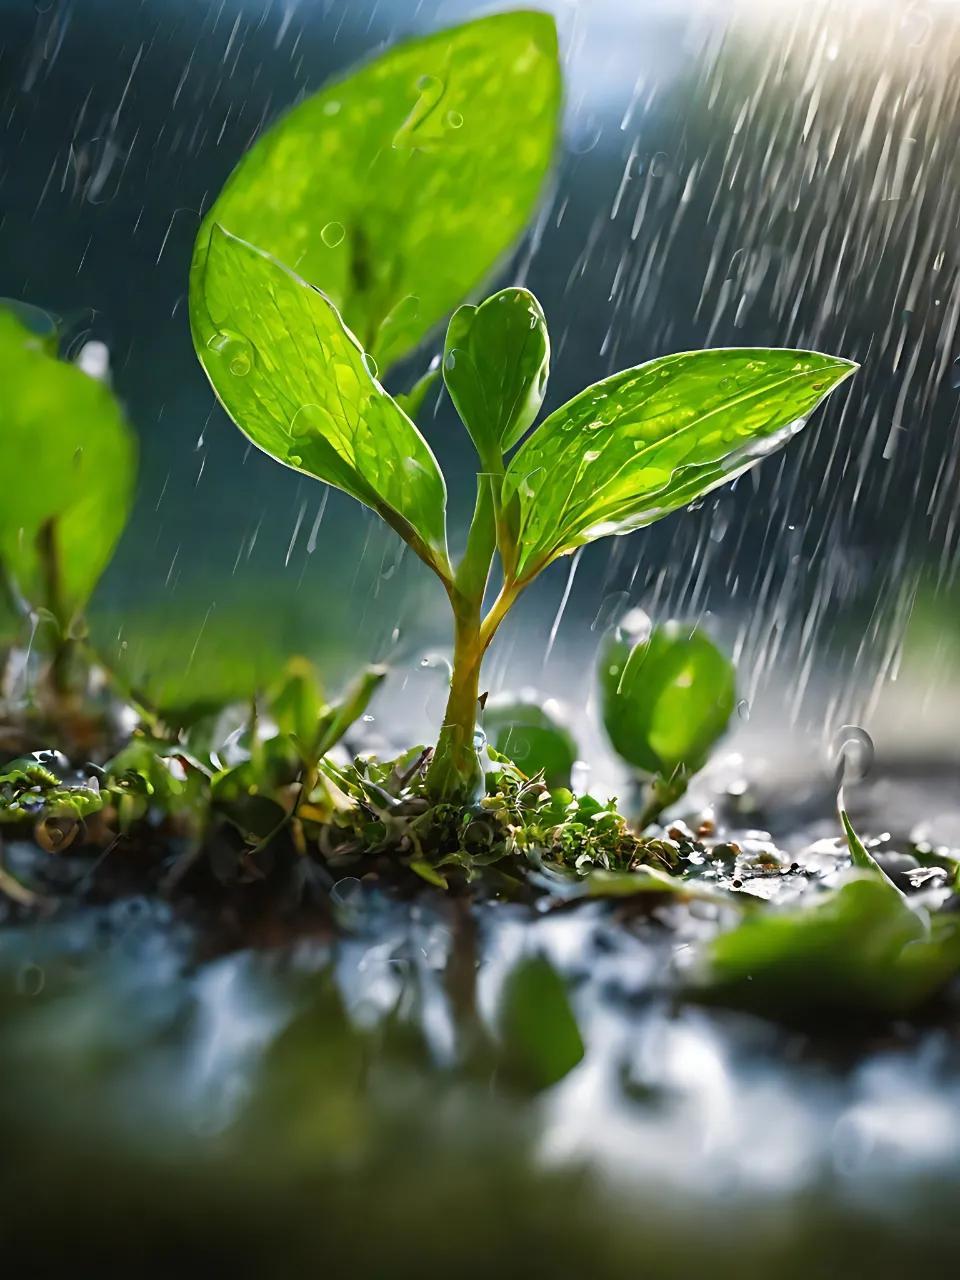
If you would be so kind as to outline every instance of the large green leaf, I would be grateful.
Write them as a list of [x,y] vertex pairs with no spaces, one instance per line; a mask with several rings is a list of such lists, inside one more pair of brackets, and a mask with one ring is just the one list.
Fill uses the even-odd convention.
[[483,279],[527,224],[551,161],[560,111],[560,77],[554,21],[547,14],[519,11],[485,17],[456,28],[400,44],[297,106],[267,132],[242,160],[207,215],[198,236],[194,269],[201,270],[211,234],[218,224],[266,250],[326,292],[382,367],[410,350]]
[[109,560],[126,521],[131,501],[136,462],[135,441],[109,388],[51,353],[48,336],[35,333],[10,311],[0,308],[0,452],[3,495],[0,505],[0,560],[28,602],[51,609],[63,625],[84,605]]
[[689,775],[703,766],[712,747],[725,730],[735,707],[735,672],[729,660],[701,629],[670,621],[635,638],[615,633],[604,643],[600,665],[603,723],[614,749],[627,762],[648,773],[668,778],[681,768]]
[[445,344],[443,370],[446,386],[482,460],[499,460],[500,455],[517,443],[531,426],[542,404],[549,370],[550,347],[545,317],[535,296],[523,288],[508,288],[488,298],[479,306],[466,305],[459,308],[449,323]]
[[818,404],[858,366],[848,361],[812,352],[760,349],[721,349],[668,356],[625,371],[590,387],[549,416],[512,457],[502,492],[518,547],[517,577],[530,577],[551,560],[597,538],[643,527],[741,474],[797,433]]
[[445,485],[434,456],[414,424],[376,379],[376,368],[325,295],[263,251],[215,227],[202,270],[192,279],[190,309],[194,341],[201,361],[220,400],[239,427],[258,447],[287,465],[341,489],[381,514],[430,562],[446,566],[445,519]]

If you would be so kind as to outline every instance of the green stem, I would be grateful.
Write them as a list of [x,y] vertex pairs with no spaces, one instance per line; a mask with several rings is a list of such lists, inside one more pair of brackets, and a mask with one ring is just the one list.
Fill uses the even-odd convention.
[[436,801],[460,804],[472,803],[482,789],[483,779],[475,744],[481,663],[487,646],[481,635],[481,610],[496,548],[496,530],[493,494],[489,477],[482,474],[478,476],[477,500],[464,555],[448,592],[455,619],[454,651],[450,690],[438,743],[426,776],[428,794]]
[[454,654],[450,690],[437,746],[426,776],[427,792],[434,801],[455,804],[471,804],[482,790],[483,778],[475,743],[475,736],[479,699],[479,679],[484,650],[480,637],[480,609],[474,605],[456,616]]
[[664,810],[681,798],[686,792],[690,776],[681,768],[668,778],[658,775],[653,778],[648,785],[646,795],[646,802],[638,821],[638,827],[641,832],[658,819]]
[[450,689],[439,740],[426,776],[427,794],[436,802],[466,805],[475,801],[483,788],[483,777],[475,742],[482,660],[498,628],[532,575],[521,581],[514,579],[509,568],[505,566],[505,580],[497,597],[485,618],[481,611],[497,546],[506,565],[498,495],[503,463],[498,474],[490,468],[478,476],[477,501],[464,555],[448,591],[455,618],[455,644]]

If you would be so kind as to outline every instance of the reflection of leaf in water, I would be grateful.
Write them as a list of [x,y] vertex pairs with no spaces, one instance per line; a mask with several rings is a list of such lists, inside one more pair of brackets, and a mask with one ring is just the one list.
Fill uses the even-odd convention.
[[536,1090],[551,1086],[568,1074],[583,1058],[584,1046],[563,980],[544,956],[534,956],[522,960],[506,978],[501,996],[499,1021],[507,1076],[523,1087]]

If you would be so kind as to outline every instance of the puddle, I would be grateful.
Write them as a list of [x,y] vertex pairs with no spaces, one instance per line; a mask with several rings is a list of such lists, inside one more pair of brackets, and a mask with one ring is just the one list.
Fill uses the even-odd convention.
[[[896,1020],[850,1035],[792,1030],[743,1014],[679,1003],[669,978],[674,962],[705,925],[693,912],[683,935],[603,902],[547,911],[489,901],[473,907],[430,895],[400,903],[360,880],[338,894],[343,935],[196,962],[198,936],[167,907],[138,897],[52,921],[0,929],[0,1065],[5,1081],[0,1117],[26,1203],[49,1204],[59,1182],[102,1162],[109,1185],[73,1186],[54,1216],[64,1222],[109,1198],[118,1179],[147,1198],[163,1188],[164,1213],[144,1212],[148,1239],[162,1220],[178,1224],[225,1195],[250,1206],[259,1167],[268,1184],[298,1187],[280,1217],[285,1231],[306,1184],[337,1178],[336,1209],[390,1238],[407,1238],[387,1205],[406,1205],[412,1178],[429,1197],[455,1197],[458,1224],[512,1186],[528,1200],[566,1188],[580,1206],[553,1238],[575,1250],[598,1232],[631,1249],[651,1222],[670,1257],[705,1266],[713,1240],[741,1241],[743,1266],[800,1258],[824,1230],[854,1242],[861,1231],[933,1248],[952,1231],[940,1207],[960,1190],[960,1057],[954,1005],[927,1026]],[[505,985],[525,957],[544,955],[567,985],[585,1053],[560,1082],[533,1095],[508,1077],[497,1048]],[[837,857],[823,818],[811,812],[803,838],[813,836],[826,863]],[[514,1241],[537,1238],[538,1212],[514,1207]],[[274,1238],[268,1221],[245,1222],[236,1240]],[[108,1257],[124,1249],[102,1221],[95,1231]],[[885,790],[878,784],[858,797],[863,814]],[[383,1200],[372,1210],[365,1198],[375,1182]]]

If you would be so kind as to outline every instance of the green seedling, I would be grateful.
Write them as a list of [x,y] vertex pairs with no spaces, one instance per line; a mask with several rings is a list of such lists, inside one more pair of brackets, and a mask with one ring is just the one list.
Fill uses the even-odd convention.
[[[6,640],[18,631],[36,632],[35,640],[52,651],[51,680],[61,692],[67,680],[71,644],[81,612],[113,552],[129,513],[136,467],[135,440],[110,389],[69,362],[58,359],[50,331],[38,332],[37,309],[20,306],[16,312],[0,305],[0,439],[3,445],[4,497],[0,512],[0,563],[7,592]],[[37,630],[38,621],[50,624]]]
[[483,727],[488,740],[497,751],[508,758],[529,778],[541,773],[548,788],[569,787],[573,767],[578,755],[576,742],[563,721],[559,711],[550,700],[543,704],[531,694],[527,696],[500,695],[487,700],[483,714]]
[[[596,539],[645,527],[744,472],[796,434],[819,403],[857,367],[847,360],[805,351],[734,348],[664,357],[617,374],[583,391],[522,438],[545,389],[546,322],[535,298],[526,289],[510,288],[453,316],[443,364],[444,379],[478,450],[479,466],[476,501],[465,552],[456,565],[447,551],[445,480],[423,435],[379,382],[375,366],[328,297],[268,254],[217,225],[210,235],[203,267],[191,277],[191,319],[197,353],[222,404],[247,437],[278,461],[347,492],[382,516],[440,578],[450,600],[455,622],[453,674],[443,726],[426,782],[433,799],[461,803],[474,800],[482,782],[475,741],[481,663],[495,633],[523,590],[555,560]],[[487,610],[485,600],[495,557],[500,561],[500,590]]]
[[732,664],[699,627],[691,627],[672,621],[655,628],[641,611],[634,611],[603,644],[599,661],[603,724],[615,752],[647,779],[647,799],[639,824],[644,827],[684,794],[691,777],[705,764],[711,750],[726,729],[736,704],[735,674]]
[[[546,320],[534,295],[515,287],[453,314],[441,362],[444,381],[480,459],[475,507],[464,555],[454,564],[447,546],[445,483],[436,459],[413,419],[424,381],[406,399],[391,396],[379,380],[391,362],[412,349],[444,314],[483,278],[526,223],[549,167],[557,129],[560,89],[555,26],[547,15],[519,12],[490,17],[398,47],[295,108],[251,149],[207,214],[198,236],[190,279],[190,319],[198,355],[225,409],[252,442],[286,466],[335,486],[378,513],[440,578],[452,605],[455,635],[450,696],[426,784],[433,800],[462,803],[476,799],[483,783],[475,745],[481,663],[497,629],[525,587],[554,560],[595,539],[645,526],[740,474],[795,434],[824,397],[856,367],[851,362],[809,352],[746,349],[682,354],[639,365],[587,389],[531,431],[546,391],[550,354]],[[499,592],[487,609],[486,595],[495,559],[499,559]]]

